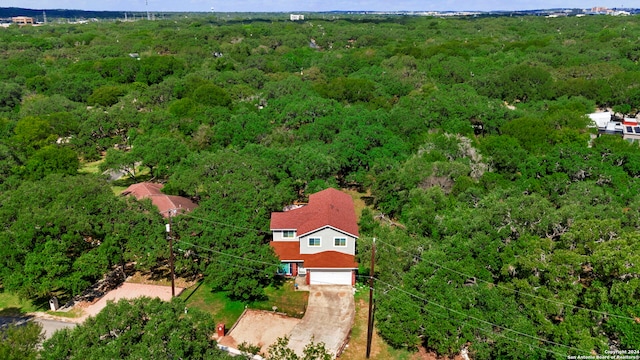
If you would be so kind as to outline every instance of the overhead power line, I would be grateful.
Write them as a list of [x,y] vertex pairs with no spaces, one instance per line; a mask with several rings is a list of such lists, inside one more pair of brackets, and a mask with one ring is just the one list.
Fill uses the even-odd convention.
[[189,217],[197,220],[227,227],[234,228],[240,230],[250,231],[260,233],[260,234],[271,235],[271,232],[264,231],[246,227],[239,226],[222,222],[216,221],[211,220],[195,216],[189,213],[182,213],[181,216]]
[[378,242],[384,245],[394,248],[396,251],[405,253],[413,257],[417,257],[424,262],[434,266],[468,278],[473,278],[479,281],[494,287],[510,291],[522,295],[552,303],[590,312],[606,316],[609,316],[637,322],[639,321],[635,318],[627,316],[614,314],[607,312],[588,308],[567,303],[519,290],[510,288],[509,287],[484,280],[477,276],[464,273],[435,262],[433,261],[427,260],[420,256],[401,249],[393,245],[377,239]]
[[[542,351],[562,357],[566,357],[566,355],[552,350],[543,348],[537,345],[525,342],[516,338],[509,337],[502,333],[498,333],[490,329],[486,329],[476,325],[464,320],[460,320],[460,322],[464,323],[471,327],[479,330],[488,334],[500,337],[510,341],[512,341],[531,347],[536,348]],[[449,316],[423,307],[417,304],[410,302],[409,304],[414,307],[425,311],[438,316],[442,318],[449,318]],[[378,296],[391,298],[391,295],[382,293],[379,293]]]
[[247,258],[240,256],[223,252],[197,245],[177,238],[177,242],[183,243],[196,248],[215,253],[225,256],[232,257],[240,260],[253,262],[273,266],[278,266],[281,264],[277,263],[272,263],[259,260],[255,259]]
[[576,351],[583,353],[589,354],[589,352],[577,348],[541,338],[508,328],[504,326],[493,323],[489,321],[465,314],[462,312],[445,306],[428,299],[412,293],[403,289],[381,280],[377,278],[373,278],[377,281],[391,288],[415,298],[424,301],[429,304],[431,304],[446,310],[476,321],[502,329],[502,330],[543,342],[553,345]]

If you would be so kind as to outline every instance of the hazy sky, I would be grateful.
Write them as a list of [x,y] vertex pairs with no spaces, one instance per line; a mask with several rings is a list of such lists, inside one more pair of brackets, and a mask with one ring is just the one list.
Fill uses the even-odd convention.
[[[440,11],[449,10],[525,10],[547,8],[590,8],[595,6],[616,7],[640,7],[638,0],[482,0],[334,0],[326,1],[310,0],[165,0],[0,0],[0,7],[17,7],[37,9],[71,9],[94,10],[129,11],[211,11],[212,6],[216,12],[273,11],[318,11],[341,10],[372,10],[379,11],[410,10]],[[148,6],[144,4],[148,1]]]

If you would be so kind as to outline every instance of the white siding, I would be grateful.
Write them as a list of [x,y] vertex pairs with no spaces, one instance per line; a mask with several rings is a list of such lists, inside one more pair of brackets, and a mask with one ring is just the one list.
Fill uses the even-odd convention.
[[295,233],[294,231],[294,237],[290,238],[284,238],[283,235],[284,231],[282,230],[273,230],[272,234],[273,236],[273,241],[298,241],[298,239]]
[[[355,255],[355,238],[333,228],[327,227],[308,234],[300,238],[300,254],[312,254],[327,251],[334,251],[341,252],[346,254]],[[321,238],[320,246],[309,247],[309,238]],[[346,246],[334,246],[334,238],[346,238]]]

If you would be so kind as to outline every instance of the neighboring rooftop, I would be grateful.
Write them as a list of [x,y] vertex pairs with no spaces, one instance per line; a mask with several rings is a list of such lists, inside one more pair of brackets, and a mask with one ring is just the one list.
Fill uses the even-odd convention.
[[163,184],[144,182],[131,185],[121,193],[125,196],[133,195],[136,199],[140,200],[148,198],[158,209],[162,216],[167,217],[170,215],[170,211],[175,209],[177,213],[189,212],[198,206],[194,202],[187,198],[179,196],[169,195],[162,193]]

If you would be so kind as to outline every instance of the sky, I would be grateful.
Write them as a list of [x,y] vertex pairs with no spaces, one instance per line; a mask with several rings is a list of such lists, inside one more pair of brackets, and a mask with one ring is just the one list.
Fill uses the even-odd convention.
[[146,0],[0,0],[0,7],[17,7],[35,9],[69,9],[92,10],[128,11],[177,12],[207,12],[211,11],[224,12],[306,12],[340,10],[379,11],[396,11],[400,10],[419,11],[457,11],[524,10],[558,8],[581,8],[585,9],[600,6],[612,8],[619,7],[640,7],[640,0],[458,0],[296,0]]

